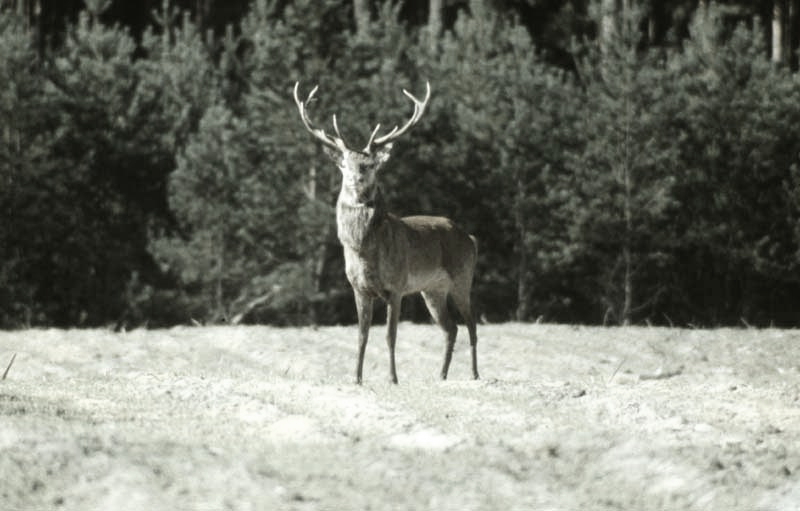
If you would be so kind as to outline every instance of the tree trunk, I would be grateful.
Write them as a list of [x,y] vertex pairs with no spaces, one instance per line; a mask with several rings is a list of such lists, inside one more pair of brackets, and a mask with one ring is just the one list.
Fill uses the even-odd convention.
[[624,172],[624,212],[625,230],[623,238],[622,254],[623,262],[623,302],[621,310],[620,320],[623,325],[629,325],[632,319],[633,299],[633,265],[632,246],[633,226],[632,203],[632,182],[630,173],[630,169],[626,162]]
[[[309,262],[309,270],[312,277],[312,288],[315,296],[324,294],[323,285],[323,281],[325,273],[328,254],[329,245],[328,241],[331,237],[333,233],[333,222],[328,222],[320,236],[319,242]],[[309,170],[309,180],[306,189],[306,195],[309,201],[313,202],[319,200],[317,194],[319,177],[315,167],[313,164]],[[309,301],[308,306],[308,317],[311,324],[316,326],[320,321],[318,310],[319,304],[315,301]]]
[[356,32],[357,36],[364,36],[367,32],[370,21],[370,17],[369,0],[353,0],[354,18],[355,18]]
[[210,12],[211,5],[211,0],[196,0],[196,18],[198,27],[202,29],[206,27],[206,22],[209,16]]
[[786,54],[786,61],[792,70],[796,70],[797,66],[797,62],[795,50],[797,42],[796,39],[797,32],[795,29],[795,25],[797,21],[797,0],[788,0],[786,8],[786,18],[784,39],[784,43]]
[[647,41],[649,45],[656,45],[656,14],[655,9],[651,3],[647,18]]
[[700,0],[697,9],[695,16],[701,19],[702,32],[699,35],[703,51],[711,51],[712,42],[712,38],[709,32],[711,29],[710,22],[711,24],[709,9],[709,4],[708,0]]
[[618,9],[617,0],[602,0],[601,4],[600,23],[600,46],[602,54],[606,54],[613,38],[617,31],[617,23]]
[[428,29],[429,41],[429,46],[432,51],[436,51],[438,44],[438,40],[441,34],[443,27],[443,21],[442,17],[443,7],[443,0],[430,0],[429,3]]
[[633,257],[632,253],[633,237],[633,178],[632,174],[633,166],[631,131],[631,121],[634,115],[631,107],[630,100],[626,100],[625,106],[624,147],[624,158],[622,171],[624,224],[622,255],[624,268],[623,285],[623,302],[621,312],[621,323],[626,326],[631,324],[633,303]]
[[31,15],[31,7],[30,9],[31,0],[17,0],[16,4],[17,10],[17,15],[21,17],[26,20],[26,23],[29,23]]
[[774,63],[779,64],[783,63],[785,58],[784,51],[784,25],[786,14],[784,0],[773,0],[772,31],[772,36],[771,59]]
[[225,269],[225,260],[224,233],[220,232],[217,242],[217,258],[215,271],[214,294],[214,323],[219,322],[223,320],[227,320],[226,308],[224,303],[223,284],[223,273]]
[[623,305],[621,313],[621,321],[622,325],[626,326],[631,324],[633,303],[633,264],[630,244],[627,240],[623,250],[624,278],[623,287],[624,296],[623,301]]
[[518,169],[516,180],[516,194],[514,206],[516,233],[518,241],[517,296],[517,307],[514,318],[518,321],[524,321],[528,319],[529,309],[529,290],[527,274],[528,268],[528,252],[525,239],[526,225],[523,207],[523,202],[525,195],[524,184]]
[[7,6],[16,11],[16,14],[23,20],[26,31],[30,32],[33,31],[34,39],[36,41],[38,54],[42,58],[45,48],[45,38],[42,29],[42,0],[13,0],[5,4],[0,1],[0,8]]

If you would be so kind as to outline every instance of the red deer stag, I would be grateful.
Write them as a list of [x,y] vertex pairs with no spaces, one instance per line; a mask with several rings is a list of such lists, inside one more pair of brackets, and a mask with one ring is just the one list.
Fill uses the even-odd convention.
[[476,239],[445,217],[413,216],[400,218],[388,212],[377,178],[378,170],[389,159],[393,141],[405,133],[420,120],[430,98],[430,85],[426,84],[426,95],[422,102],[406,91],[402,91],[414,102],[414,113],[402,128],[396,126],[386,134],[378,136],[380,125],[376,126],[363,150],[350,149],[340,134],[335,114],[332,121],[336,136],[332,136],[313,126],[306,110],[318,88],[312,90],[304,102],[298,98],[299,83],[295,83],[294,97],[303,125],[317,139],[334,151],[326,151],[335,160],[342,174],[342,182],[337,204],[337,233],[344,250],[346,274],[354,292],[359,324],[359,347],[355,382],[361,384],[365,350],[372,319],[373,299],[380,298],[387,303],[388,343],[391,382],[397,383],[395,360],[395,342],[402,297],[420,291],[432,316],[445,332],[446,341],[440,378],[446,379],[456,338],[457,325],[448,308],[449,299],[465,320],[470,336],[473,378],[478,379],[476,344],[477,340],[476,327],[471,308],[470,295],[477,253]]

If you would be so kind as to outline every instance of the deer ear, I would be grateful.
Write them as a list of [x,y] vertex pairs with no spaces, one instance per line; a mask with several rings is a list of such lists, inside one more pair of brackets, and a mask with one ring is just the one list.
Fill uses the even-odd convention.
[[342,157],[342,153],[338,150],[327,146],[323,146],[323,150],[327,156],[331,158],[337,165],[341,164]]
[[388,143],[382,146],[375,154],[376,161],[380,163],[384,163],[389,160],[390,156],[391,156],[391,152],[393,145],[392,143]]

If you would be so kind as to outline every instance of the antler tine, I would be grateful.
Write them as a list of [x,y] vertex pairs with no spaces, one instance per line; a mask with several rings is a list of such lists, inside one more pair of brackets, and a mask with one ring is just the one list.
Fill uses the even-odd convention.
[[[373,131],[372,132],[367,145],[365,148],[364,152],[370,153],[369,152],[371,147],[374,139],[378,132],[380,128],[380,124],[377,124]],[[397,129],[396,125],[392,132],[393,134]]]
[[333,124],[335,132],[337,136],[334,141],[339,149],[343,151],[347,150],[348,148],[345,143],[343,137],[340,132],[338,125],[336,114],[333,114]]
[[390,142],[401,136],[410,128],[419,121],[429,101],[431,93],[430,83],[426,80],[426,93],[425,98],[421,101],[405,89],[403,89],[403,93],[413,101],[414,105],[414,111],[411,117],[406,124],[399,128],[396,126],[388,133],[380,137],[376,138],[377,128],[373,133],[364,151],[369,153],[373,145],[382,145]]
[[[313,99],[313,97],[316,93],[319,87],[317,83],[314,87],[310,92],[305,102],[305,105],[308,105]],[[296,82],[297,85],[300,82]]]
[[294,88],[293,95],[304,126],[313,136],[328,146],[338,150],[345,151],[347,147],[339,131],[334,114],[334,127],[338,138],[327,135],[323,129],[314,128],[310,119],[309,119],[306,107],[313,99],[314,95],[318,89],[318,85],[313,88],[307,97],[305,102],[301,101],[298,94],[299,86],[299,82],[296,82]]
[[332,118],[333,122],[333,126],[336,134],[338,138],[343,140],[342,134],[341,136],[338,125],[337,120],[336,114],[333,114]]

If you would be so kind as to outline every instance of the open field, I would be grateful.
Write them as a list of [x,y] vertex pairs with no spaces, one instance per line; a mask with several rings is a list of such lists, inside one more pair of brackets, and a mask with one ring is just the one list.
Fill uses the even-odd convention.
[[365,364],[365,385],[352,385],[356,344],[354,327],[283,329],[263,327],[181,328],[116,334],[101,330],[36,330],[0,333],[0,374],[14,353],[18,354],[6,380],[0,382],[0,509],[151,510],[273,509],[302,510],[415,510],[648,509],[800,510],[800,330],[689,330],[646,328],[593,328],[512,324],[479,326],[481,381],[469,381],[469,353],[462,327],[448,382],[437,381],[443,342],[435,326],[400,324],[397,351],[399,386],[387,384],[388,363],[382,326],[374,326]]

